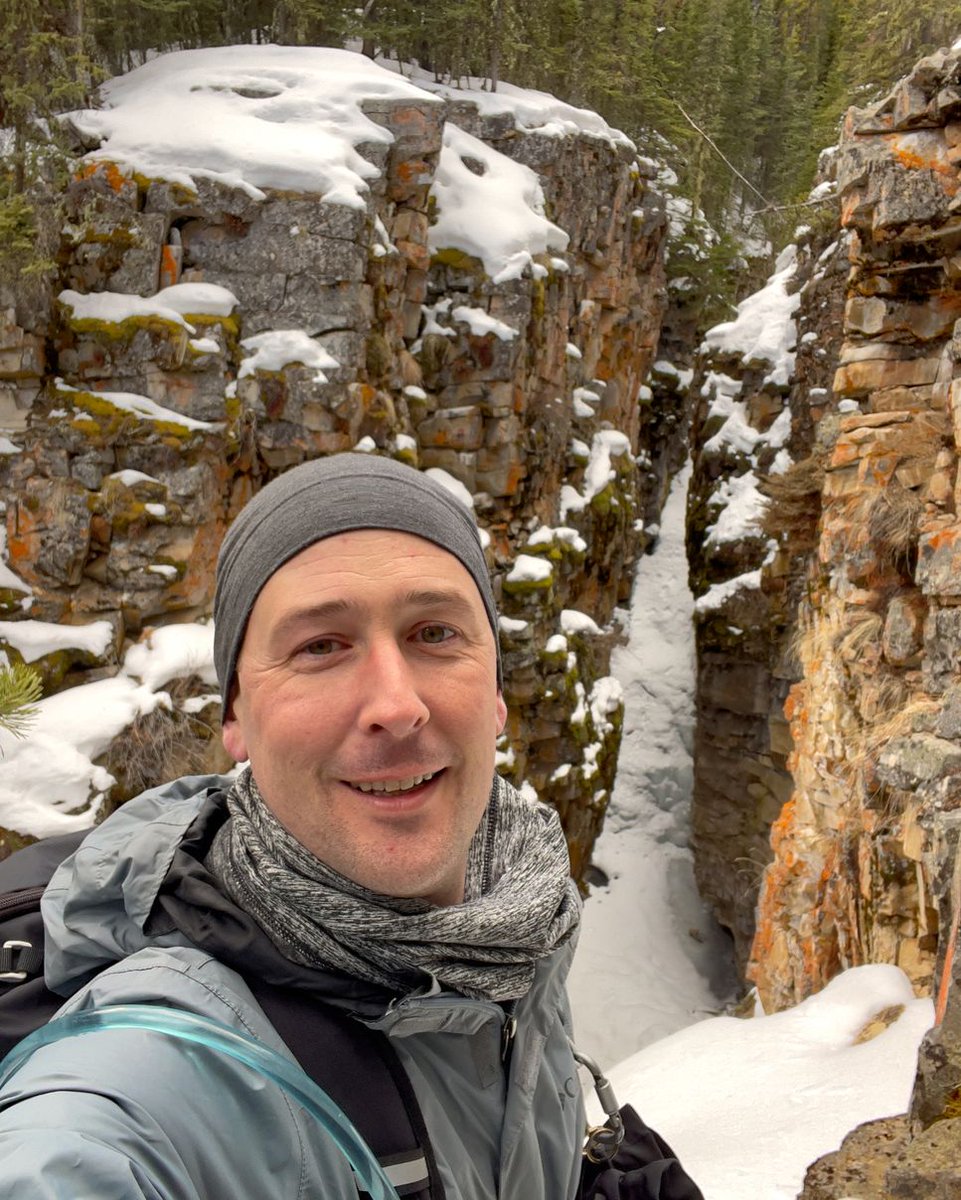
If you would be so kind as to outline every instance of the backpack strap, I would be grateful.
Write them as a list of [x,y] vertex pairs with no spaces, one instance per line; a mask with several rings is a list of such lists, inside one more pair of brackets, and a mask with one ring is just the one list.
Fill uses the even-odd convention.
[[268,984],[261,979],[243,977],[273,1026],[308,1075],[340,1106],[374,1152],[399,1195],[410,1200],[444,1200],[445,1194],[423,1117],[409,1079],[388,1037],[302,990]]
[[42,974],[44,937],[40,900],[47,883],[60,862],[77,848],[89,829],[43,840],[16,851],[0,863],[0,1059],[10,1051],[18,1042],[48,1021],[64,1002],[64,997],[56,995],[46,988]]
[[77,848],[89,829],[43,840],[21,849],[0,862],[0,995],[3,985],[20,985],[41,972],[43,961],[43,926],[40,914],[40,899],[54,871],[64,859]]

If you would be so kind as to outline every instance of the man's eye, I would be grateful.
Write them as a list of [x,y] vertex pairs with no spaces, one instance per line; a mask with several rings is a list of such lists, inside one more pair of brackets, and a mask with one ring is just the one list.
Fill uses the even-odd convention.
[[440,644],[448,640],[454,636],[454,631],[449,626],[438,624],[424,626],[419,632],[419,636],[420,640],[427,644],[434,645]]
[[304,651],[308,654],[314,656],[326,656],[334,652],[340,644],[331,638],[322,638],[308,644],[304,647]]

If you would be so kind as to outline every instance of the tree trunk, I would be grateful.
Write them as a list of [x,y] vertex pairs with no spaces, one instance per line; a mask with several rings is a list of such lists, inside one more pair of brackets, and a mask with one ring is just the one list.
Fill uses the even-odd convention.
[[[374,60],[376,53],[376,44],[374,39],[366,35],[362,38],[362,47],[361,51],[364,56]],[[362,19],[365,23],[376,10],[376,0],[366,0],[361,13]]]
[[490,0],[491,8],[491,27],[489,72],[491,91],[496,92],[498,87],[503,31],[503,8],[504,0]]
[[14,174],[13,185],[15,194],[23,194],[26,184],[26,144],[25,125],[23,119],[19,117],[15,119],[14,130],[13,153]]

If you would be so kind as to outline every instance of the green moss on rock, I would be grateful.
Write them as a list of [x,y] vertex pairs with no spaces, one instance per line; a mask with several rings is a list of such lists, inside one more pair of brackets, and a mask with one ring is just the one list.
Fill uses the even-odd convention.
[[[73,427],[93,436],[98,435],[115,436],[125,424],[146,425],[155,432],[172,436],[180,441],[190,440],[196,435],[196,431],[174,419],[169,419],[138,413],[115,404],[106,395],[80,390],[63,391],[57,388],[56,395],[67,406],[75,410],[70,422]],[[76,413],[86,414],[88,424],[84,425],[85,417]]]
[[504,579],[502,585],[504,592],[515,597],[524,596],[543,595],[551,590],[554,581],[553,572],[544,579],[532,579],[514,580]]
[[143,331],[173,340],[183,340],[190,336],[188,330],[178,322],[157,314],[130,316],[116,323],[99,318],[66,316],[66,324],[74,332],[88,336],[102,342],[131,342],[138,332]]
[[436,250],[431,257],[431,266],[446,266],[465,273],[486,276],[484,266],[480,259],[456,248],[448,247]]
[[0,613],[7,615],[17,614],[22,611],[23,603],[28,594],[12,588],[0,588]]

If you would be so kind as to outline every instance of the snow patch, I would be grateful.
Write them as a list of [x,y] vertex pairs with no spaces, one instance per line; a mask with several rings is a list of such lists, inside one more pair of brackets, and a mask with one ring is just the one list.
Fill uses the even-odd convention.
[[430,194],[436,203],[437,220],[429,229],[428,244],[432,254],[451,248],[479,259],[494,284],[520,277],[535,255],[567,248],[569,238],[565,232],[546,218],[543,192],[537,174],[525,165],[513,161],[450,122],[445,125],[442,150]]
[[577,610],[569,609],[562,609],[559,622],[563,633],[570,636],[579,635],[600,635],[602,631],[590,615]]
[[56,652],[69,649],[80,650],[97,658],[103,655],[113,638],[113,629],[108,621],[95,621],[85,625],[72,626],[34,620],[24,620],[15,622],[0,621],[0,638],[18,652],[25,663],[31,663]]
[[[213,663],[213,647],[214,629],[212,624],[180,624],[165,626],[152,631],[145,640],[134,645],[128,650],[123,663],[123,671],[126,675],[138,678],[147,689],[156,690],[172,679],[197,675],[205,682],[215,686],[217,678]],[[83,691],[79,688],[72,691]]]
[[795,277],[797,270],[796,246],[792,244],[782,251],[775,264],[775,272],[761,290],[748,297],[737,306],[738,315],[733,321],[722,323],[709,330],[702,345],[702,352],[736,355],[745,366],[767,365],[770,369],[765,380],[780,388],[786,388],[793,374],[797,333],[794,317],[800,304],[800,292],[789,293],[788,285]]
[[404,72],[410,80],[426,90],[446,99],[471,103],[482,116],[511,115],[517,129],[552,137],[583,135],[599,139],[614,147],[634,148],[634,143],[622,132],[612,127],[596,112],[571,105],[548,93],[518,87],[504,81],[498,81],[496,93],[491,91],[489,79],[474,77],[460,78],[456,84],[437,80],[433,73],[407,64],[401,66],[391,60],[380,60],[386,68]]
[[238,372],[238,378],[243,378],[257,371],[277,372],[292,364],[299,364],[307,368],[316,369],[315,382],[323,383],[327,382],[326,370],[336,369],[340,363],[303,330],[271,330],[243,339],[240,345],[249,354],[243,359]]
[[761,522],[768,503],[758,490],[758,479],[752,470],[742,475],[722,479],[712,494],[710,502],[712,506],[721,505],[720,510],[713,524],[708,527],[705,542],[706,546],[735,542],[741,539],[762,534]]
[[453,319],[468,325],[472,334],[477,337],[492,335],[503,341],[513,341],[518,335],[518,331],[504,322],[493,317],[483,309],[461,305],[454,308],[451,313]]
[[707,613],[721,608],[737,593],[743,590],[758,590],[761,586],[761,567],[729,580],[714,584],[701,596],[695,602],[695,611],[699,614]]
[[553,575],[553,570],[551,564],[543,558],[520,554],[516,558],[510,571],[506,577],[505,582],[515,583],[534,582],[541,582],[551,579]]
[[566,520],[568,513],[581,511],[617,476],[611,458],[631,453],[630,441],[626,435],[616,430],[602,430],[594,434],[588,462],[584,472],[583,490],[579,492],[569,484],[562,485],[560,500],[560,514],[562,522]]
[[267,188],[320,195],[325,202],[363,209],[369,181],[380,172],[356,150],[361,143],[391,144],[392,133],[363,114],[362,103],[375,99],[436,103],[429,93],[357,53],[327,48],[260,45],[235,45],[165,54],[101,86],[102,108],[73,114],[74,122],[86,137],[100,139],[100,146],[85,157],[88,162],[111,161],[127,172],[178,183],[196,191],[196,179],[210,178],[263,200]]

